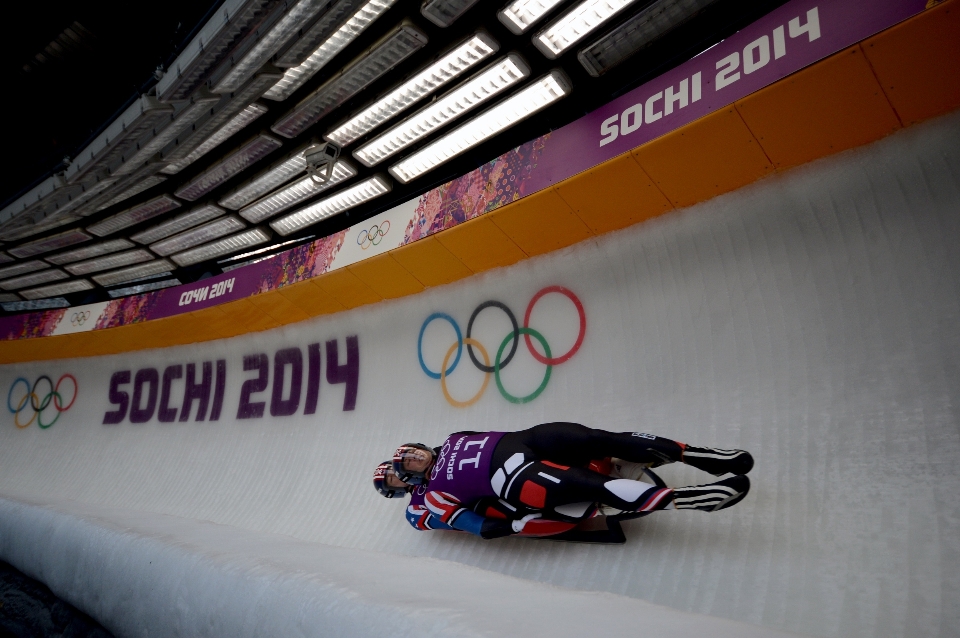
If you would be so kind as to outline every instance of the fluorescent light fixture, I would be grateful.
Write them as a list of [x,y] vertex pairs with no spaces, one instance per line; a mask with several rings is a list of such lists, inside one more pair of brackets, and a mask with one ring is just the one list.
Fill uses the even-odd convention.
[[641,0],[583,0],[533,36],[533,43],[547,58],[554,59],[604,24],[622,10],[637,3]]
[[308,199],[356,175],[356,170],[349,164],[343,161],[338,161],[335,165],[331,178],[325,183],[317,183],[311,176],[307,176],[273,193],[253,204],[241,210],[240,215],[252,223],[258,223]]
[[160,102],[155,96],[143,95],[134,102],[81,152],[73,160],[64,173],[65,179],[70,183],[75,183],[89,172],[99,170],[103,171],[120,162],[123,153],[150,130],[158,126],[174,112],[174,106]]
[[18,312],[38,310],[69,307],[69,303],[64,297],[56,297],[56,298],[22,301],[11,303],[4,303],[0,304],[5,311],[10,312]]
[[[264,94],[265,98],[277,101],[285,100],[313,76],[370,25],[393,5],[397,0],[369,0],[361,8],[330,32],[334,25],[344,17],[343,9],[348,9],[355,3],[349,0],[340,2],[326,13],[304,35],[300,42],[295,44],[277,60],[277,65],[292,67],[287,69],[282,78]],[[300,60],[302,53],[299,47],[311,42],[322,42],[306,59]]]
[[123,175],[133,171],[165,147],[182,133],[214,105],[220,101],[221,96],[202,89],[197,94],[191,97],[190,104],[179,112],[170,115],[170,122],[158,132],[155,130],[149,140],[142,143],[138,142],[136,149],[130,157],[125,159],[124,163],[113,171],[113,175]]
[[211,222],[199,227],[184,232],[151,245],[149,249],[158,254],[164,256],[179,252],[241,230],[247,226],[239,217],[230,215]]
[[580,51],[577,56],[581,64],[591,76],[598,77],[637,52],[649,46],[661,37],[694,17],[716,0],[660,0],[649,5],[603,36]]
[[266,231],[259,228],[254,228],[235,235],[173,255],[172,259],[181,266],[185,266],[198,263],[269,241],[271,235]]
[[194,201],[212,191],[231,178],[254,164],[270,153],[282,146],[282,142],[271,136],[260,134],[216,164],[211,167],[175,192],[176,196],[189,201]]
[[179,279],[174,278],[155,282],[108,290],[108,294],[112,299],[144,293],[180,285],[182,284]]
[[[276,54],[285,43],[300,29],[316,16],[319,11],[328,5],[329,0],[298,0],[262,35],[257,32],[257,39],[247,38],[252,42],[249,49],[239,55],[239,61],[232,65],[223,77],[215,81],[212,90],[218,94],[236,90]],[[240,52],[233,50],[230,57],[231,61]]]
[[223,264],[234,261],[244,259],[248,257],[270,251],[276,250],[285,246],[296,243],[303,243],[314,238],[314,234],[309,236],[303,237],[290,240],[237,255],[232,256],[229,258],[218,262],[219,264]]
[[7,290],[16,290],[27,287],[68,278],[70,276],[58,269],[49,269],[33,273],[0,281],[0,288]]
[[149,261],[155,257],[150,252],[144,249],[135,249],[129,251],[113,254],[84,261],[68,265],[63,268],[74,275],[86,275],[91,273]]
[[355,151],[353,155],[366,166],[373,166],[422,139],[471,110],[510,89],[530,75],[530,69],[517,54],[511,54],[457,87]]
[[3,240],[10,242],[18,241],[80,220],[79,217],[72,215],[54,215],[37,220],[32,218],[25,218],[21,220],[16,220],[5,227],[2,232],[2,236]]
[[477,0],[425,0],[421,6],[421,14],[429,20],[441,28],[445,28],[451,25],[477,2]]
[[192,209],[158,225],[152,227],[131,236],[130,239],[141,244],[149,244],[170,236],[221,216],[225,211],[217,206],[210,204]]
[[59,209],[60,213],[71,211],[85,204],[101,194],[116,183],[118,179],[114,177],[98,177],[93,184],[85,183],[80,185],[81,189],[81,193],[72,198]]
[[376,175],[370,178],[343,190],[293,213],[271,222],[270,226],[281,235],[286,236],[333,215],[340,213],[383,195],[392,189],[392,182],[384,175]]
[[14,258],[7,254],[7,253],[0,251],[0,264],[4,263],[8,263],[15,260],[14,259]]
[[554,70],[547,75],[531,83],[525,88],[471,120],[463,124],[412,155],[406,157],[389,169],[391,173],[402,182],[407,183],[539,111],[567,95],[571,89],[569,81],[561,70]]
[[169,164],[160,171],[166,174],[175,174],[201,157],[243,129],[268,111],[267,107],[258,103],[254,103],[249,105],[182,158],[178,161]]
[[211,70],[215,69],[231,52],[237,43],[260,22],[273,0],[225,0],[222,4],[181,52],[157,84],[157,96],[164,101],[186,100],[206,80]]
[[60,249],[88,241],[93,239],[90,235],[78,229],[74,229],[57,235],[50,236],[40,239],[12,248],[8,248],[7,252],[19,258],[25,258]]
[[62,174],[55,174],[45,179],[9,204],[0,211],[0,224],[4,225],[24,215],[31,215],[51,206],[55,206],[56,202],[79,193],[82,189],[77,186],[68,186]]
[[152,175],[139,181],[107,201],[95,207],[94,212],[99,212],[133,197],[157,185],[166,181],[166,177],[159,175]]
[[21,297],[15,293],[0,293],[0,302],[4,302],[4,310],[10,311],[11,309],[6,307],[6,304],[19,302],[21,299]]
[[8,266],[0,267],[0,279],[11,277],[45,269],[49,265],[39,260],[32,260],[30,261],[20,262]]
[[87,231],[101,237],[108,235],[123,229],[143,222],[180,207],[180,202],[168,195],[164,194],[123,211],[87,227]]
[[328,133],[323,137],[342,146],[348,145],[408,108],[418,101],[461,75],[495,53],[500,45],[486,33],[480,32],[418,72],[412,77],[357,113]]
[[153,261],[93,276],[92,278],[98,283],[103,286],[109,286],[132,281],[144,278],[161,273],[169,272],[173,269],[173,265],[166,259],[160,259]]
[[103,255],[134,247],[134,244],[126,239],[119,238],[60,253],[43,258],[48,262],[59,265],[70,263]]
[[392,69],[398,64],[427,44],[427,36],[413,25],[405,21],[395,28],[366,52],[356,59],[340,73],[324,84],[305,98],[271,127],[274,132],[288,138],[294,138]]
[[35,300],[89,290],[94,288],[93,284],[84,279],[79,279],[57,284],[20,291],[20,295],[27,299]]
[[262,196],[306,172],[306,166],[305,153],[318,146],[320,142],[312,142],[288,157],[276,163],[217,202],[222,206],[234,210],[238,210]]
[[515,0],[498,13],[498,18],[512,33],[519,35],[528,29],[556,7],[561,4],[564,0]]

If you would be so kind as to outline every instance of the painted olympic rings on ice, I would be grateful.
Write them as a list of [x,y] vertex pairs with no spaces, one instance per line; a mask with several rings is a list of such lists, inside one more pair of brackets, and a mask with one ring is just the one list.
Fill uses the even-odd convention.
[[[471,315],[464,336],[456,320],[448,314],[437,311],[427,317],[421,327],[418,339],[418,359],[422,370],[430,378],[440,380],[443,395],[450,404],[456,407],[467,407],[479,400],[488,386],[490,374],[494,375],[497,387],[504,399],[517,404],[527,403],[538,397],[548,385],[554,366],[562,364],[575,355],[582,345],[586,329],[585,311],[579,298],[570,290],[561,286],[548,286],[536,293],[525,310],[523,325],[519,325],[516,317],[509,307],[499,301],[489,300],[478,305]],[[565,295],[574,305],[578,313],[579,329],[575,343],[567,352],[554,356],[548,343],[541,333],[530,327],[531,314],[538,301],[550,292]],[[512,360],[517,351],[521,335],[528,350],[535,359],[546,366],[544,376],[539,386],[531,393],[525,396],[515,396],[506,389],[501,378],[501,372]],[[500,343],[492,365],[489,352],[480,342],[472,337],[474,324],[478,316],[488,308],[497,309],[505,313],[513,328]],[[423,359],[423,340],[426,329],[434,320],[444,320],[452,326],[456,335],[456,341],[447,349],[439,371],[431,370]],[[452,374],[460,363],[464,346],[473,365],[485,375],[478,393],[463,402],[453,397],[447,386],[447,377]],[[539,342],[543,355],[534,346],[532,340]],[[479,351],[483,362],[478,361],[475,350]]]
[[370,229],[365,230],[361,230],[357,238],[357,243],[363,251],[367,249],[371,246],[376,246],[381,242],[383,237],[390,231],[390,224],[389,220],[384,220],[382,223],[373,225]]
[[[24,429],[36,422],[41,429],[46,429],[52,426],[59,418],[62,413],[70,409],[76,400],[78,393],[78,384],[76,378],[71,374],[67,373],[62,375],[55,384],[48,375],[40,375],[32,385],[24,376],[16,378],[8,391],[7,404],[8,409],[14,416],[14,423],[17,428]],[[69,402],[64,403],[64,395],[61,391],[61,385],[66,380],[70,381],[74,387]],[[25,423],[21,423],[20,414],[29,407],[33,412],[33,416]],[[50,407],[57,412],[51,421],[44,423],[44,414]],[[14,391],[22,384],[22,394],[14,401]],[[37,393],[43,384],[47,385],[41,391],[42,397]]]

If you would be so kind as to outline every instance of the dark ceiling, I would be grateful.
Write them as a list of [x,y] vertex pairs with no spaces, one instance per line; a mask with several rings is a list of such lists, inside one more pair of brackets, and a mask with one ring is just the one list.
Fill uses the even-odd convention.
[[[3,85],[12,99],[3,100],[8,152],[0,190],[1,207],[63,167],[62,158],[75,156],[134,99],[155,85],[154,70],[167,67],[223,1],[171,0],[146,11],[143,4],[115,1],[56,2],[24,4],[12,9],[10,36],[2,44]],[[530,32],[517,36],[505,28],[495,16],[507,0],[481,0],[451,26],[441,29],[420,15],[421,0],[400,0],[334,58],[331,63],[283,102],[270,102],[268,114],[180,173],[130,199],[65,226],[22,240],[27,241],[73,228],[84,228],[142,201],[174,192],[223,157],[223,153],[259,132],[271,135],[270,125],[404,19],[411,21],[429,38],[429,45],[337,107],[324,119],[198,201],[167,214],[172,217],[193,205],[212,203],[265,167],[357,110],[423,66],[427,60],[483,27],[500,45],[500,53],[517,52],[529,63],[534,78],[561,67],[573,84],[571,95],[408,184],[395,183],[391,193],[286,237],[274,236],[272,244],[334,233],[464,173],[518,145],[572,121],[633,88],[696,55],[776,7],[785,0],[717,0],[690,20],[599,78],[590,76],[578,61],[576,49],[550,61],[533,46]],[[174,270],[169,277],[183,283],[221,272],[217,259]],[[65,295],[71,306],[107,299],[110,291],[97,284],[94,289]],[[120,236],[127,237],[167,218],[159,217],[124,230]],[[359,167],[359,180],[385,169]],[[576,4],[574,0],[564,0],[554,11],[554,16]],[[639,2],[633,13],[650,3]]]
[[[119,0],[54,0],[45,2],[11,2],[4,8],[6,28],[0,43],[0,84],[8,98],[2,101],[7,159],[0,181],[0,207],[57,168],[64,156],[72,155],[113,118],[118,109],[143,91],[157,65],[167,65],[195,28],[220,0],[167,0],[160,5]],[[143,11],[149,5],[156,9]]]

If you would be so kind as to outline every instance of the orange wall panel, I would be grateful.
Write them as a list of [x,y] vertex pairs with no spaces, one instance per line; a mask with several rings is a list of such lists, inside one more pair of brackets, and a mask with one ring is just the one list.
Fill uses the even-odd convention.
[[672,205],[638,164],[633,156],[628,153],[564,181],[557,186],[557,192],[583,222],[596,234],[617,230],[672,210]]
[[322,275],[314,280],[318,286],[347,309],[381,301],[382,298],[347,268],[342,268]]
[[224,337],[265,330],[279,326],[279,323],[264,313],[256,306],[247,299],[235,300],[218,306],[223,315],[221,319],[215,321],[211,326]]
[[513,264],[527,257],[525,253],[496,225],[484,215],[434,235],[438,241],[471,270],[475,273],[494,268]]
[[689,206],[753,182],[772,171],[773,167],[735,109],[730,107],[702,118],[636,149],[633,154],[641,166],[667,198],[677,207]]
[[787,168],[873,141],[900,128],[899,120],[889,104],[859,47],[853,47],[800,71],[737,102],[736,107],[764,150],[778,168]]
[[337,301],[330,295],[321,289],[312,280],[308,280],[294,284],[283,286],[278,292],[310,316],[316,316],[333,313],[344,310],[344,306]]
[[266,293],[259,294],[249,297],[249,300],[263,312],[282,325],[298,322],[308,319],[309,315],[281,294],[277,289]]
[[424,285],[397,262],[388,252],[348,266],[349,270],[381,297],[385,299],[397,298],[420,292],[424,289]]
[[433,235],[389,252],[396,261],[421,282],[425,286],[436,286],[448,283],[470,276],[473,272],[439,242]]
[[960,1],[948,0],[863,42],[861,47],[876,74],[885,93],[904,124],[908,125],[930,117],[946,113],[960,106]]
[[553,187],[528,196],[486,215],[502,230],[529,256],[542,254],[577,243],[592,236],[592,232],[557,193]]

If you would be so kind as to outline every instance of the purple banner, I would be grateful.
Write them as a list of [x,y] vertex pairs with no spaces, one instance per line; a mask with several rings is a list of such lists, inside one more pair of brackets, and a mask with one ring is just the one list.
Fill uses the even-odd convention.
[[855,44],[923,10],[926,0],[874,0],[866,3],[849,0],[793,0],[685,63],[549,135],[545,152],[523,191],[530,193],[546,188],[727,106],[817,61]]

